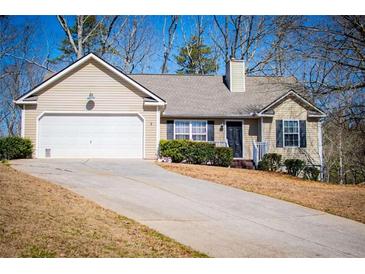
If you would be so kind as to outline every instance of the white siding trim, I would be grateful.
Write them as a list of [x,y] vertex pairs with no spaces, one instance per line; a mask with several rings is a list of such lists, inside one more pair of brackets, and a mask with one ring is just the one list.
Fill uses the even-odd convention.
[[230,76],[228,77],[230,77],[229,82],[230,87],[229,88],[231,92],[233,92],[232,89],[232,66],[231,65],[232,63],[230,59],[229,64],[229,72]]
[[37,105],[37,101],[17,101],[13,100],[13,103],[20,105]]
[[149,106],[163,106],[166,104],[162,102],[144,102],[144,105]]
[[26,113],[25,108],[25,106],[23,106],[21,110],[21,137],[24,138],[25,136],[25,111]]
[[156,156],[158,156],[159,143],[160,139],[160,110],[158,106],[156,108]]
[[36,117],[36,134],[35,139],[36,137],[35,146],[35,154],[37,159],[39,156],[39,150],[38,152],[39,144],[39,121],[44,115],[49,114],[73,114],[78,115],[76,114],[91,115],[114,115],[112,114],[119,115],[134,115],[138,116],[142,119],[143,123],[143,139],[142,152],[143,158],[147,158],[145,156],[146,133],[145,135],[146,130],[145,119],[140,113],[136,112],[119,112],[111,111],[113,112],[101,111],[91,111],[93,112],[87,111],[44,111]]

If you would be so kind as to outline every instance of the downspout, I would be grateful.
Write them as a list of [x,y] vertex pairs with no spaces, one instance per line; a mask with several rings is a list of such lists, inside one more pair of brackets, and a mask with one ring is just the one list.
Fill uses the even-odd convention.
[[159,155],[159,150],[160,134],[160,108],[158,105],[156,108],[156,156],[158,159]]
[[320,180],[323,181],[324,174],[323,159],[323,146],[322,139],[323,141],[322,124],[323,122],[320,120],[318,124],[318,148],[320,164]]
[[25,105],[22,105],[21,112],[21,137],[24,138],[25,136]]

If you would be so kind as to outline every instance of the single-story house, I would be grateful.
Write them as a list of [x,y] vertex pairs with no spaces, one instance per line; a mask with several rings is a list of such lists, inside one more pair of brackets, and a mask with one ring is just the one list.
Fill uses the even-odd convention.
[[30,138],[34,145],[34,157],[41,158],[135,158],[156,159],[158,155],[158,148],[160,139],[185,139],[212,142],[219,146],[228,146],[232,148],[236,159],[248,160],[256,162],[267,152],[277,152],[286,157],[299,157],[318,165],[322,164],[322,143],[321,120],[326,114],[311,102],[299,94],[304,90],[294,77],[266,77],[246,76],[244,61],[232,59],[227,63],[225,76],[192,75],[140,74],[127,75],[120,70],[93,54],[88,54],[52,76],[28,92],[16,99],[15,103],[21,108],[21,135]]

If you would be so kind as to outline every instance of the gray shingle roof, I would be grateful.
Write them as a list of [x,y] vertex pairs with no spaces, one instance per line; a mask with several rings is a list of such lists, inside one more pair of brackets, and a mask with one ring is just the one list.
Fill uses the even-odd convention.
[[160,75],[136,74],[128,76],[147,88],[166,101],[167,105],[163,116],[198,117],[227,117],[248,116],[252,113],[260,110],[290,90],[301,91],[301,87],[294,77],[246,77],[246,92],[242,93],[231,93],[224,82],[223,76],[198,76],[176,75]]

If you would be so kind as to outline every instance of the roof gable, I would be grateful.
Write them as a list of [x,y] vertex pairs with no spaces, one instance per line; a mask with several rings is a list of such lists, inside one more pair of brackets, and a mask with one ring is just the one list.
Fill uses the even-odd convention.
[[297,100],[305,107],[309,110],[310,114],[310,116],[315,117],[324,117],[327,115],[322,110],[306,99],[293,90],[289,90],[289,91],[276,99],[262,109],[258,114],[261,115],[273,115],[273,109],[279,104],[285,100],[291,97],[293,97]]
[[24,94],[15,100],[15,104],[25,104],[36,103],[36,101],[30,101],[26,99],[33,97],[40,91],[48,87],[66,75],[79,67],[83,66],[85,64],[90,61],[94,61],[100,65],[104,68],[110,71],[128,83],[147,95],[148,97],[153,98],[157,102],[162,103],[166,102],[164,100],[145,87],[140,84],[136,81],[131,78],[102,59],[91,53],[71,64],[62,70],[46,80],[28,92]]

